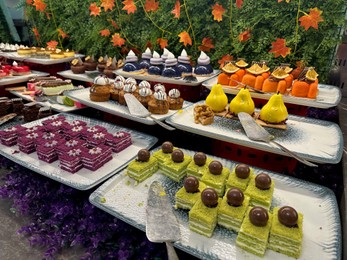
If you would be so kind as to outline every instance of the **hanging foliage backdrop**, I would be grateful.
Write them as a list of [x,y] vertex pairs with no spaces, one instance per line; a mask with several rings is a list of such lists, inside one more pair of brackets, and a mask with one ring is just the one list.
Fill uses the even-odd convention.
[[300,0],[202,0],[198,1],[194,0],[82,0],[23,0],[22,5],[26,6],[27,19],[31,26],[35,45],[46,47],[47,45],[73,49],[87,54],[123,57],[132,48],[138,55],[148,47],[159,52],[165,47],[178,56],[184,47],[195,61],[201,49],[210,55],[214,66],[218,67],[225,60],[240,57],[245,58],[249,61],[256,60],[268,60],[271,66],[285,62],[295,66],[299,61],[303,61],[305,65],[314,66],[319,73],[321,80],[325,78],[330,68],[332,57],[341,37],[341,27],[345,27],[346,0],[318,0],[314,1]]

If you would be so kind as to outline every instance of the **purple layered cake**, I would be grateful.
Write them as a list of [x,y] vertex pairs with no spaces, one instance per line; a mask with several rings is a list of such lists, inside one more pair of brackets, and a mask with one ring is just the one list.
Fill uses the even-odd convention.
[[66,123],[65,118],[59,117],[61,118],[50,119],[42,121],[44,127],[46,131],[55,132],[59,132],[63,130],[63,127],[65,123]]
[[83,127],[87,126],[87,123],[84,121],[78,120],[74,120],[72,121],[67,121],[63,124],[63,128],[65,132],[66,131],[70,130],[75,127],[78,126],[83,126]]
[[91,134],[86,140],[88,144],[92,145],[97,146],[101,144],[105,144],[106,140],[106,138],[107,132],[97,132],[92,134]]
[[51,116],[48,118],[41,121],[42,125],[44,125],[44,126],[51,123],[52,122],[59,120],[60,121],[64,121],[67,119],[63,116],[60,115],[56,116]]
[[78,125],[79,126],[73,126],[71,129],[67,130],[66,130],[65,134],[66,138],[71,138],[71,139],[75,138],[79,138],[82,137],[84,132],[86,128],[86,126]]
[[197,63],[198,63],[196,67],[195,68],[194,73],[199,76],[208,76],[212,74],[213,73],[213,69],[210,63],[210,59],[202,50],[201,53],[198,59]]
[[110,133],[106,135],[106,142],[105,144],[111,147],[113,151],[117,153],[123,150],[132,144],[131,134],[123,131],[119,131],[111,135]]
[[20,136],[24,136],[28,134],[35,133],[42,133],[42,132],[44,129],[44,127],[39,125],[31,127],[23,127],[22,130],[18,131],[18,135]]
[[42,132],[41,138],[38,141],[37,139],[37,144],[40,145],[48,141],[50,141],[54,140],[58,141],[62,140],[62,135],[56,132]]
[[75,148],[75,149],[80,148],[86,146],[86,141],[79,139],[71,139],[69,140],[65,140],[61,141],[61,143],[56,147],[56,151],[59,156],[62,155],[67,152]]
[[18,126],[14,126],[6,128],[2,130],[0,130],[0,139],[2,144],[8,146],[12,146],[16,144],[17,144],[18,133],[23,130],[26,129],[20,125],[16,125]]
[[82,149],[81,160],[84,167],[84,168],[88,169],[92,171],[95,171],[101,167],[106,163],[111,160],[112,160],[112,151],[110,147],[101,144],[96,147],[89,146],[87,147],[83,147]]
[[177,64],[177,60],[174,55],[170,52],[168,55],[168,57],[165,61],[165,65],[163,70],[162,72],[162,76],[167,77],[172,77],[170,78],[179,77],[181,76],[181,74],[178,69]]
[[140,68],[148,70],[147,69],[149,68],[150,64],[150,59],[152,58],[152,54],[150,49],[148,47],[143,54],[142,52],[142,54],[141,59],[139,63]]
[[123,69],[123,71],[128,72],[137,72],[141,71],[141,68],[138,62],[138,58],[132,50],[130,50],[126,57],[126,60]]
[[189,58],[185,49],[183,49],[180,56],[178,58],[178,63],[177,68],[181,75],[181,76],[190,75],[192,72],[192,67],[190,63],[190,58]]
[[162,74],[163,66],[163,60],[160,56],[156,51],[154,51],[153,56],[150,60],[150,65],[148,69],[148,74],[153,75],[160,75]]
[[44,142],[42,142],[37,146],[36,151],[39,159],[48,163],[51,163],[57,160],[58,159],[58,155],[56,151],[56,148],[59,144],[61,140],[57,140],[51,139],[53,140],[48,140]]
[[82,134],[82,139],[86,139],[86,140],[91,136],[96,133],[100,132],[105,133],[107,133],[107,129],[104,127],[97,125],[93,126],[87,126],[84,130]]
[[29,154],[36,151],[36,144],[37,140],[39,140],[42,134],[43,133],[37,132],[33,132],[22,136],[19,136],[17,140],[17,144],[19,148],[19,150],[27,154]]
[[83,166],[82,162],[80,158],[82,153],[82,147],[76,147],[78,148],[73,148],[69,150],[61,155],[59,155],[60,167],[62,169],[71,173],[75,173],[80,170]]

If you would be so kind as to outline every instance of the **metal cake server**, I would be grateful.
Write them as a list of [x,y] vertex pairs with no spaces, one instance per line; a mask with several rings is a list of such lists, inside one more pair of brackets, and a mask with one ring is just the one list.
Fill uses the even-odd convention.
[[301,162],[306,165],[312,167],[318,167],[318,165],[312,163],[303,158],[302,158],[291,151],[282,145],[272,139],[276,138],[268,132],[253,119],[249,114],[244,112],[240,112],[239,114],[238,112],[238,117],[245,131],[248,138],[255,141],[261,141],[267,143],[272,143],[276,145],[281,148],[281,150],[285,152],[290,156]]
[[153,117],[151,114],[141,103],[135,96],[129,93],[125,93],[124,96],[126,102],[129,110],[132,115],[143,118],[148,117],[149,117],[155,122],[159,125],[166,129],[171,131],[175,130],[175,128],[170,126],[159,120]]
[[150,186],[148,194],[147,202],[146,215],[146,235],[150,242],[165,242],[167,250],[169,260],[177,260],[179,259],[177,255],[173,246],[172,242],[179,240],[181,236],[180,231],[179,224],[177,219],[173,212],[172,206],[166,193],[160,182],[154,181]]

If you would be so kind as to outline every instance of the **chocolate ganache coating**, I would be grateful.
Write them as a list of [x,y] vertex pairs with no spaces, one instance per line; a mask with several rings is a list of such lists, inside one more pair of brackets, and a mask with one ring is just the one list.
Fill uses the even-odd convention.
[[240,189],[236,188],[230,188],[227,194],[227,201],[229,205],[234,206],[241,206],[244,200],[244,195],[242,191]]
[[296,210],[293,208],[289,206],[283,206],[285,207],[281,207],[278,212],[278,219],[280,223],[288,227],[296,227],[297,225],[298,218],[298,214]]
[[140,150],[139,150],[137,155],[138,157],[138,161],[143,162],[145,162],[149,161],[150,157],[150,152],[146,149],[142,149]]
[[173,151],[171,155],[172,160],[177,163],[183,162],[184,158],[184,153],[181,151],[183,150],[177,149]]
[[195,193],[199,191],[199,181],[196,177],[192,176],[189,176],[185,178],[184,183],[184,187],[187,193]]
[[211,188],[207,188],[203,190],[201,194],[201,199],[204,205],[211,208],[216,207],[218,204],[218,196],[217,191]]
[[201,152],[196,152],[198,153],[195,153],[194,157],[194,161],[196,165],[201,166],[205,165],[207,157],[205,153]]
[[255,183],[256,187],[262,190],[266,190],[270,188],[271,186],[271,178],[268,174],[262,173],[260,174],[258,174],[255,179]]
[[247,179],[249,177],[250,173],[250,169],[248,165],[242,164],[240,164],[236,166],[235,173],[237,177],[243,179]]
[[256,206],[250,210],[249,215],[250,220],[253,225],[261,227],[266,226],[267,223],[269,218],[267,210],[261,207]]
[[221,174],[223,169],[223,165],[218,161],[214,160],[216,161],[212,161],[209,165],[209,169],[210,173],[214,174],[215,175],[219,175]]
[[173,144],[171,142],[167,141],[163,143],[161,147],[163,152],[166,153],[172,153],[173,151]]

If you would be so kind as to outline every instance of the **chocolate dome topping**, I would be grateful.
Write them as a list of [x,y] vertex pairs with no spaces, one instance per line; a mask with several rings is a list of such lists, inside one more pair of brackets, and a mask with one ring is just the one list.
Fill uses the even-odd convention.
[[217,191],[211,188],[207,188],[203,190],[201,194],[201,199],[204,205],[211,208],[216,207],[218,204],[218,196]]
[[261,207],[257,207],[257,206],[250,210],[249,215],[250,220],[253,225],[261,227],[266,226],[267,223],[269,218],[267,210]]
[[140,150],[139,150],[137,155],[138,157],[138,161],[143,162],[145,162],[149,161],[150,157],[150,152],[146,149],[142,149]]
[[189,176],[185,178],[184,183],[184,187],[186,191],[186,192],[191,193],[195,193],[199,191],[199,181],[196,177],[192,176]]
[[262,190],[266,190],[270,188],[271,186],[271,178],[268,174],[262,173],[260,174],[258,174],[255,179],[255,183],[256,187]]
[[163,143],[161,147],[163,152],[166,153],[172,153],[173,151],[173,144],[171,142],[167,141]]
[[235,173],[237,177],[243,179],[247,179],[249,177],[250,173],[250,169],[248,165],[242,164],[238,164],[240,165],[237,165],[235,169]]
[[201,166],[205,165],[207,157],[205,153],[201,152],[196,152],[198,153],[195,153],[194,157],[194,161],[196,165]]
[[183,162],[184,158],[184,153],[181,151],[183,150],[177,149],[173,151],[171,155],[172,160],[177,163]]
[[210,173],[214,174],[215,175],[219,175],[221,174],[223,169],[223,165],[218,161],[212,161],[209,165],[209,169]]
[[289,206],[283,206],[285,207],[281,207],[278,212],[278,219],[280,223],[288,227],[295,227],[297,224],[298,219],[298,215],[297,211],[293,208]]
[[236,188],[230,188],[227,194],[227,201],[229,205],[234,206],[241,206],[244,200],[244,195],[242,191],[240,189]]

